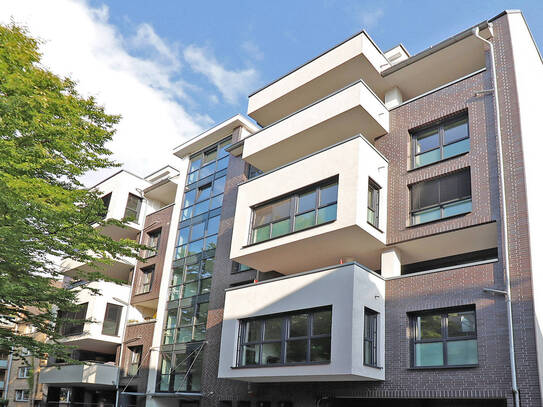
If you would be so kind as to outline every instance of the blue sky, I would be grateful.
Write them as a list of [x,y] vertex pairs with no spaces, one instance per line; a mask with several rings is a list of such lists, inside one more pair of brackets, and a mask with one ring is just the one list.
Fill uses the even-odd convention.
[[[381,49],[385,51],[401,42],[412,55],[507,9],[522,9],[539,47],[543,44],[543,6],[541,0],[519,1],[401,1],[305,0],[241,1],[118,0],[0,0],[0,24],[13,21],[27,27],[30,34],[42,40],[43,64],[56,73],[76,80],[81,94],[94,96],[109,112],[123,115],[116,136],[109,146],[116,160],[133,172],[144,175],[169,162],[174,146],[237,113],[246,113],[248,94],[363,29],[367,31]],[[112,171],[103,171],[83,179],[88,184],[94,183]]]
[[[223,65],[233,70],[254,69],[258,72],[257,86],[264,85],[362,29],[366,29],[379,46],[384,51],[402,42],[412,55],[477,23],[493,16],[506,9],[522,9],[539,46],[543,43],[543,3],[539,1],[443,1],[347,1],[343,0],[301,1],[177,1],[117,0],[105,2],[110,9],[112,22],[123,30],[131,30],[134,25],[145,22],[151,24],[159,36],[182,47],[194,44],[207,47]],[[239,103],[207,103],[205,95],[199,94],[197,98],[216,122],[246,109],[246,98],[240,98]],[[205,92],[213,93],[214,89],[202,76],[189,71],[184,77],[198,84]],[[104,2],[93,0],[93,4],[98,5]]]

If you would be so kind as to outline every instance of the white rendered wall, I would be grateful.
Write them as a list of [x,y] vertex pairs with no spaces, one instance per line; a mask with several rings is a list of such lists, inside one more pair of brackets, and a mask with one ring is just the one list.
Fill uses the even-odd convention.
[[542,112],[541,99],[543,92],[543,65],[541,59],[522,14],[519,12],[507,13],[510,30],[513,55],[515,77],[517,86],[522,140],[522,149],[524,156],[524,165],[528,203],[529,229],[533,293],[535,317],[536,340],[540,387],[543,391],[543,250],[543,212],[540,207],[543,200],[543,190],[541,186],[541,175],[543,171],[541,156],[543,149],[541,117]]
[[[319,271],[311,272],[240,288],[230,290],[226,293],[219,365],[219,377],[258,382],[297,381],[332,381],[385,380],[384,361],[384,326],[385,283],[383,279],[352,263]],[[331,360],[329,364],[248,368],[232,369],[236,364],[237,343],[240,320],[246,318],[300,310],[332,305]],[[378,335],[378,365],[384,368],[376,368],[363,365],[364,306],[379,312]]]

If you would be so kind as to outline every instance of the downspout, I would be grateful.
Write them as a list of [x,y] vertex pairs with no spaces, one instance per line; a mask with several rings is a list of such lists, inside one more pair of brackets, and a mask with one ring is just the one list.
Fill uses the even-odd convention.
[[[495,59],[493,43],[480,36],[478,27],[474,27],[472,31],[474,35],[489,46],[491,71],[493,86],[492,92],[494,97],[495,110],[496,114],[496,128],[497,150],[499,161],[499,175],[502,215],[503,251],[503,257],[505,272],[505,286],[506,290],[504,294],[506,299],[509,342],[509,353],[511,369],[512,390],[514,398],[514,406],[519,407],[520,403],[517,379],[514,343],[513,323],[511,293],[511,281],[510,276],[508,232],[506,199],[505,194],[504,163],[504,158],[502,148],[502,142],[500,116]],[[492,23],[489,23],[489,29],[492,30]]]

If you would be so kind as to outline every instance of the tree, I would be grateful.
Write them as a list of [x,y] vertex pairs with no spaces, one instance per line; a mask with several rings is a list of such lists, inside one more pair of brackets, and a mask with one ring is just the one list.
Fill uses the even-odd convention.
[[[53,283],[63,276],[58,267],[59,259],[69,258],[93,264],[122,256],[133,256],[141,247],[131,240],[115,241],[97,231],[95,225],[116,223],[122,227],[122,222],[102,219],[104,207],[97,193],[84,188],[77,179],[87,171],[117,166],[109,157],[111,153],[105,146],[113,137],[119,116],[110,115],[91,97],[82,97],[76,90],[74,80],[59,77],[40,65],[39,42],[28,35],[27,31],[13,24],[0,27],[0,345],[18,349],[25,348],[34,356],[44,358],[48,353],[70,361],[68,349],[59,342],[60,334],[55,328],[57,321],[55,309],[75,311],[78,289],[66,290]],[[21,323],[32,325],[49,339],[45,343],[2,327],[1,322],[14,317]],[[97,271],[79,276],[88,281],[107,278]]]

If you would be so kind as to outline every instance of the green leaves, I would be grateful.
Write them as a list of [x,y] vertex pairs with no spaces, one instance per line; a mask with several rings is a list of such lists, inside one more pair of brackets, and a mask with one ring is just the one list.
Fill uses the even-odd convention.
[[[42,357],[51,352],[67,359],[66,348],[59,341],[59,333],[53,328],[56,321],[56,309],[74,309],[77,290],[66,290],[59,285],[60,273],[58,265],[62,259],[69,258],[82,262],[92,261],[97,257],[102,264],[122,256],[133,257],[140,246],[129,240],[116,241],[99,233],[93,225],[117,222],[102,220],[103,205],[96,193],[84,189],[76,178],[89,171],[118,165],[109,159],[111,152],[104,146],[112,139],[119,116],[110,115],[92,98],[79,96],[71,79],[59,77],[41,66],[37,40],[29,38],[25,30],[13,25],[0,27],[0,315],[13,315],[23,324],[33,325],[42,338],[22,334],[0,327],[0,346],[25,347],[35,356]],[[82,276],[89,281],[108,277],[91,271]],[[49,342],[40,341],[47,337]]]

